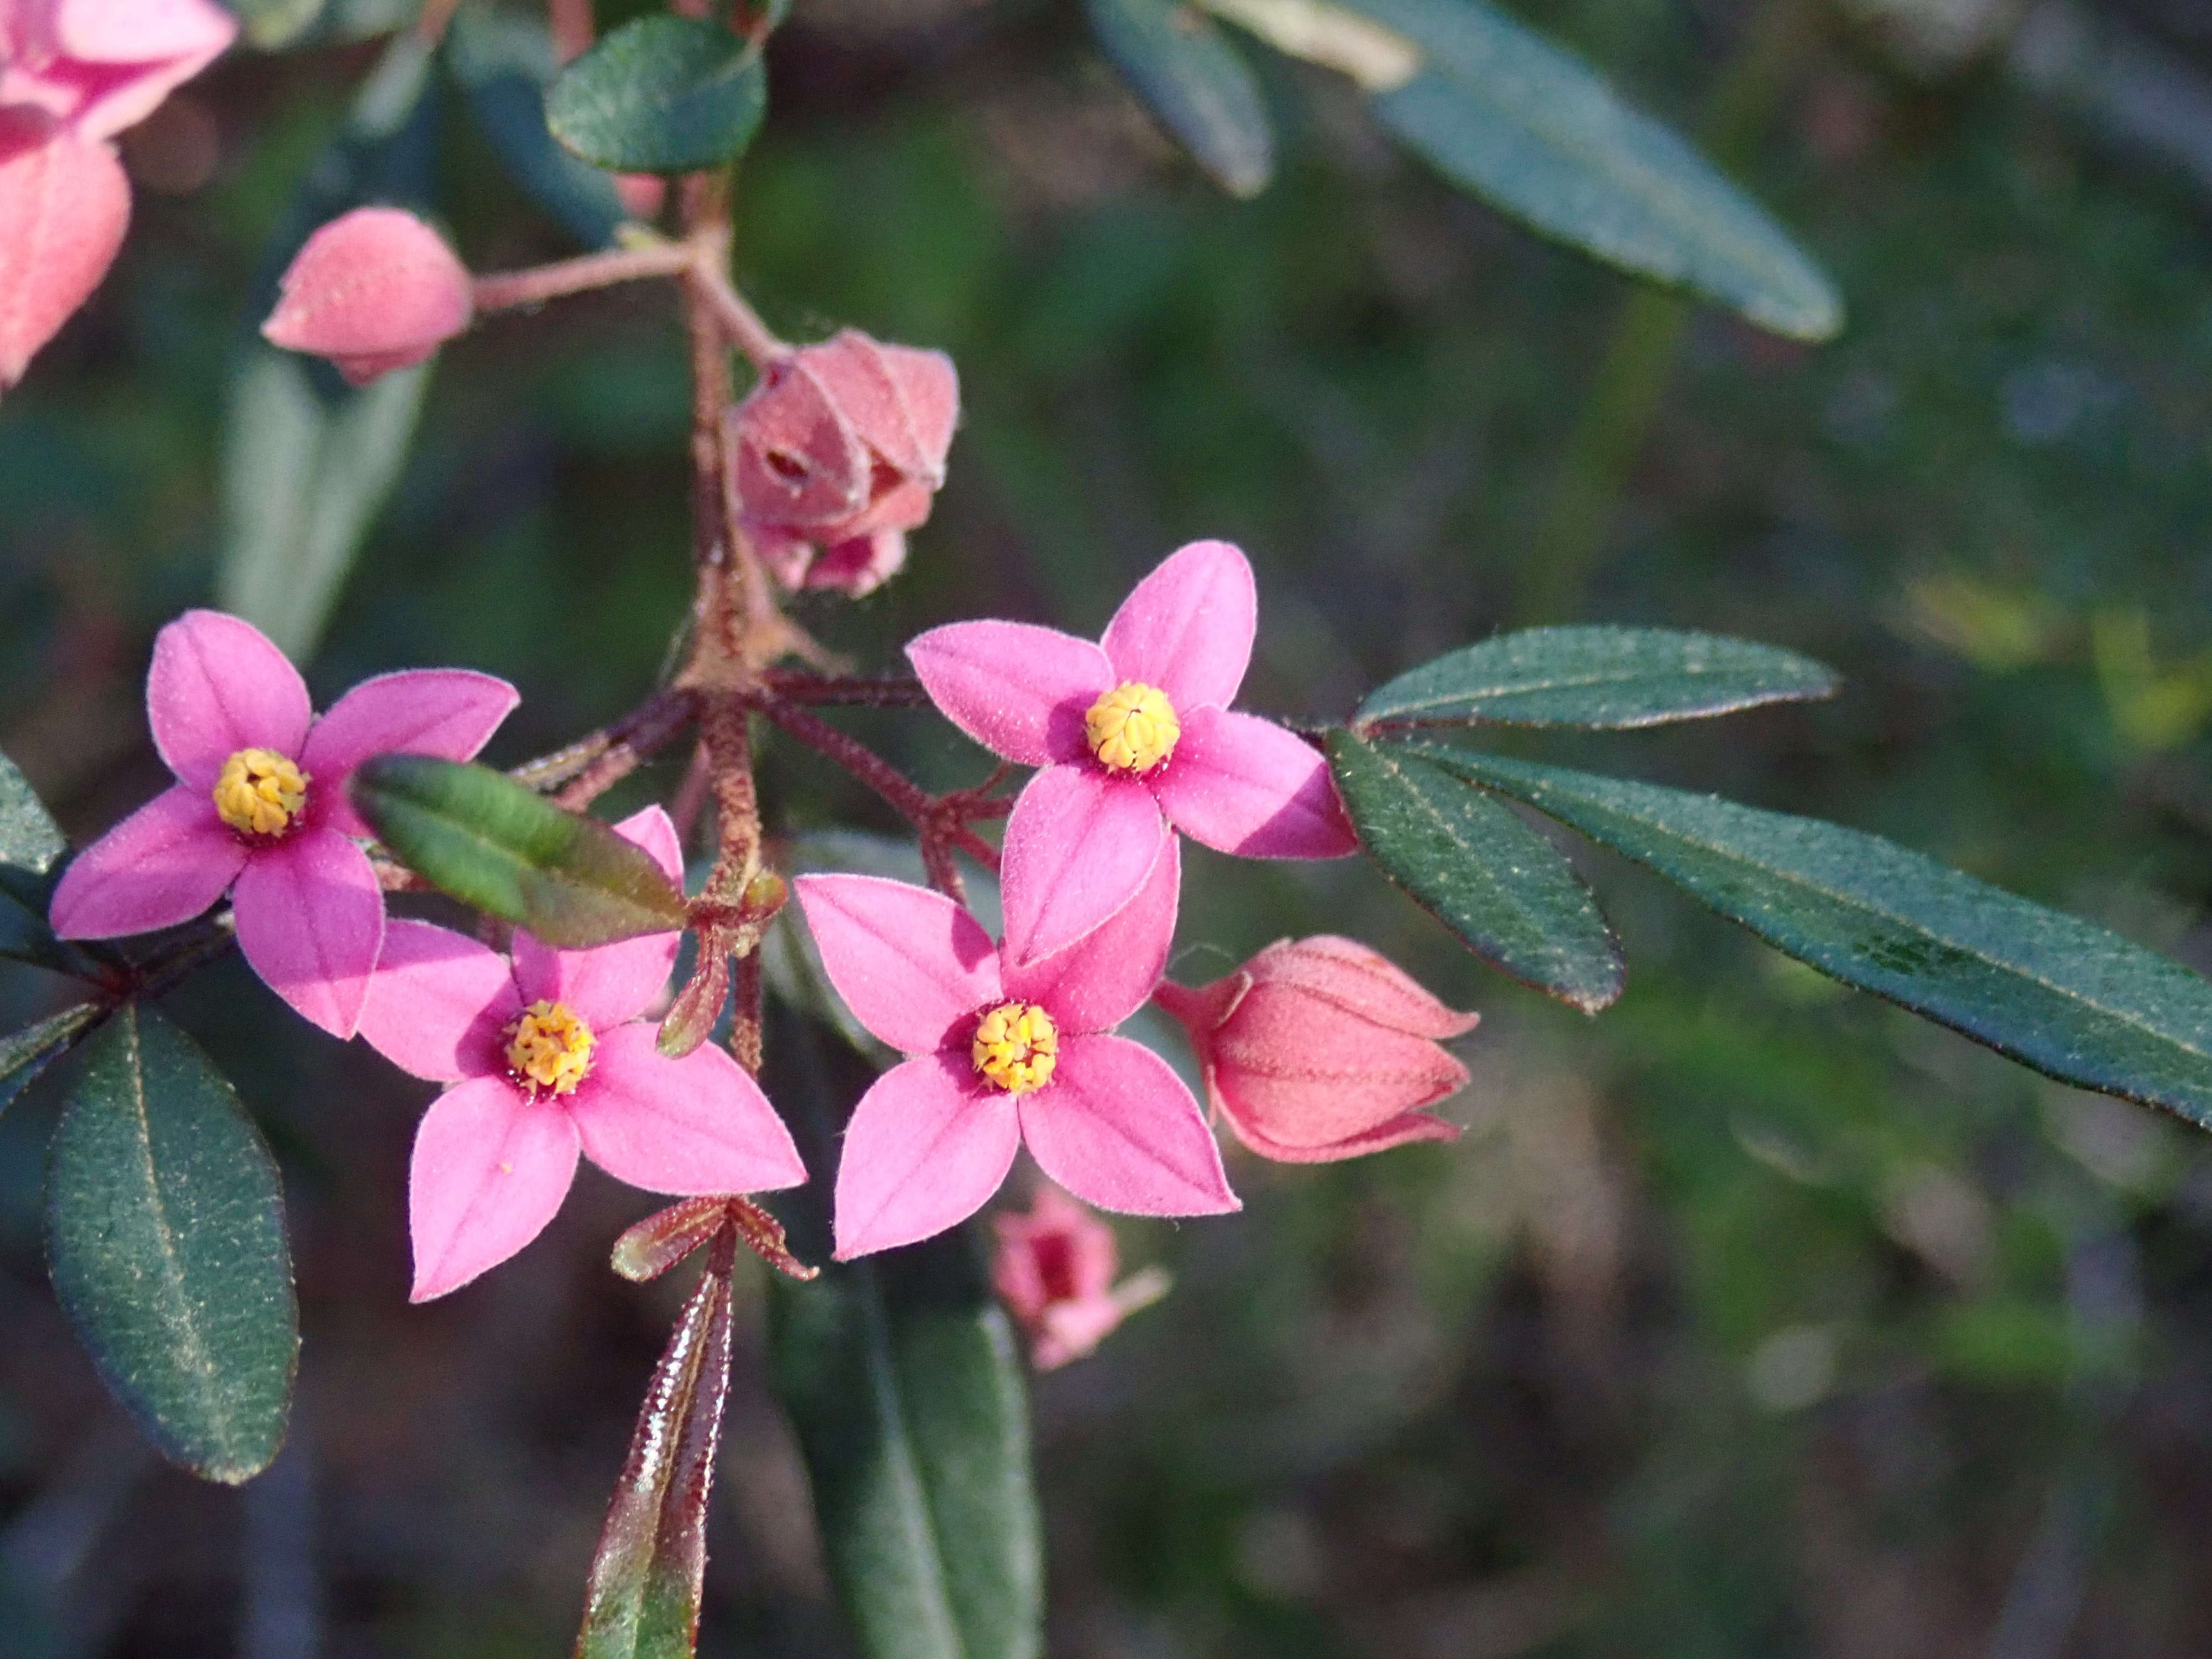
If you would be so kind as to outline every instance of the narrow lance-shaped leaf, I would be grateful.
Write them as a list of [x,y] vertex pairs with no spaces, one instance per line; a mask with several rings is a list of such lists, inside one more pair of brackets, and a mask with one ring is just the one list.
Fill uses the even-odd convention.
[[656,15],[638,18],[611,33],[563,70],[546,98],[547,120],[554,137],[585,161],[611,171],[673,173],[720,166],[737,158],[750,143],[766,110],[766,76],[757,48],[721,24],[684,16]]
[[298,1322],[277,1170],[267,1147],[226,1079],[190,1039],[151,1009],[131,1004],[118,1011],[88,1046],[49,1151],[46,1226],[49,1266],[58,1297],[107,1384],[165,1455],[207,1478],[234,1484],[257,1474],[275,1456],[284,1435],[298,1348]]
[[685,926],[684,898],[649,855],[597,820],[564,810],[501,774],[483,767],[420,756],[386,754],[364,763],[353,775],[349,788],[355,805],[396,858],[448,894],[563,948],[580,948]]
[[1266,188],[1273,168],[1273,131],[1253,70],[1209,16],[1182,0],[1086,0],[1086,11],[1098,43],[1158,118],[1217,184],[1234,196],[1250,197]]
[[0,1038],[0,1108],[5,1107],[99,1020],[103,1011],[98,1003],[79,1003]]
[[574,1650],[578,1659],[686,1659],[695,1650],[702,1599],[708,1508],[729,1377],[733,1234],[726,1231],[716,1239],[706,1271],[682,1311],[649,1385],[619,1484],[613,1494],[587,1583],[585,1616]]
[[1325,739],[1333,772],[1365,850],[1390,879],[1443,921],[1473,950],[1514,977],[1589,1012],[1609,1005],[1620,994],[1626,973],[1617,945],[1586,888],[1559,851],[1503,805],[1396,745],[1371,743],[1349,731],[1336,730]]
[[1777,702],[1820,698],[1834,694],[1839,681],[1831,669],[1796,653],[1755,642],[1695,632],[1598,626],[1535,628],[1506,634],[1445,655],[1399,676],[1370,695],[1356,713],[1358,727],[1476,724],[1627,728],[1722,714]]
[[1477,754],[1421,746],[1418,751],[1439,769],[1517,798],[1655,870],[1771,944],[1841,981],[1878,994],[2067,1083],[2166,1107],[2201,1125],[2212,1127],[2212,982],[2101,927],[2028,902],[1881,838],[1823,822],[1758,810],[1717,798]]
[[[771,1285],[772,1382],[798,1430],[835,1588],[867,1659],[1032,1659],[1041,1650],[1042,1566],[1024,1384],[1008,1322],[992,1298],[971,1230],[965,1229],[857,1263],[830,1264],[813,1285]],[[813,1179],[786,1201],[796,1249],[808,1259],[827,1258],[836,1123],[825,1089],[851,1100],[868,1078],[857,1056],[818,1039],[814,1028],[779,1011],[769,1048],[775,1097],[788,1112]]]

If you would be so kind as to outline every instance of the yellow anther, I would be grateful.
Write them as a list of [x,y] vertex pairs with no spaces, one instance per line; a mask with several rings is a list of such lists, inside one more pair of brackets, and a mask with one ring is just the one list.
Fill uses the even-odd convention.
[[290,760],[273,751],[255,747],[235,751],[225,763],[211,793],[222,821],[241,834],[267,837],[279,836],[289,830],[305,806],[309,777]]
[[1156,687],[1127,681],[1099,697],[1085,714],[1086,734],[1091,751],[1102,763],[1112,770],[1135,773],[1148,771],[1169,759],[1180,735],[1180,725],[1170,699]]
[[540,1000],[532,1003],[515,1024],[505,1054],[516,1078],[555,1096],[571,1094],[589,1073],[596,1040],[592,1032],[565,1004]]
[[970,1049],[975,1070],[994,1085],[1011,1094],[1023,1094],[1040,1089],[1050,1080],[1057,1064],[1058,1033],[1053,1019],[1041,1006],[1010,1002],[990,1010],[980,1022]]

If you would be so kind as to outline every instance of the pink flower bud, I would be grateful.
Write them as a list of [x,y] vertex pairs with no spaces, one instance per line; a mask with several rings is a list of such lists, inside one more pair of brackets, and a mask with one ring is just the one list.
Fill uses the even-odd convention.
[[856,596],[872,591],[904,562],[903,534],[927,521],[959,411],[957,374],[945,354],[882,343],[850,329],[826,342],[800,349],[769,368],[752,392],[726,417],[732,484],[740,514],[772,571],[788,586],[831,587]]
[[98,286],[120,247],[130,217],[130,191],[112,145],[60,131],[39,142],[0,152],[0,391],[20,381],[31,359]]
[[1358,1156],[1413,1140],[1455,1139],[1460,1129],[1420,1110],[1462,1088],[1469,1073],[1438,1042],[1472,1030],[1479,1017],[1450,1010],[1382,956],[1352,939],[1321,936],[1269,945],[1236,973],[1196,990],[1164,981],[1154,998],[1185,1026],[1201,1064],[1212,1107],[1249,1148],[1266,1158],[1287,1162],[1324,1162]]
[[420,219],[398,209],[368,208],[353,210],[320,228],[307,240],[281,280],[279,303],[261,330],[265,338],[281,348],[325,356],[356,386],[365,385],[386,373],[426,361],[444,341],[465,331],[472,317],[471,275],[441,237]]
[[1041,1186],[1027,1214],[1004,1212],[993,1218],[999,1239],[993,1267],[994,1285],[1015,1321],[1032,1341],[1032,1361],[1038,1370],[1051,1370],[1089,1354],[1126,1316],[1165,1295],[1170,1281],[1163,1271],[1151,1267],[1114,1286],[1118,1259],[1116,1239],[1110,1227],[1055,1187]]

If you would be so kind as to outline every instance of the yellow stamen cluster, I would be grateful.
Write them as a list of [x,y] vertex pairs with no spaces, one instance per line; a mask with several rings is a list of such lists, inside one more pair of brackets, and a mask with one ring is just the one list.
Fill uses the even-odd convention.
[[994,1085],[1011,1094],[1023,1094],[1040,1089],[1050,1080],[1057,1064],[1058,1033],[1053,1019],[1040,1006],[1009,1002],[988,1011],[980,1023],[970,1049],[975,1070]]
[[1147,771],[1168,760],[1180,735],[1180,725],[1170,700],[1158,689],[1136,682],[1126,682],[1100,696],[1085,714],[1086,736],[1092,753],[1109,769],[1133,773]]
[[238,750],[228,758],[211,793],[219,816],[226,824],[242,834],[267,837],[279,836],[289,830],[304,808],[309,777],[290,760],[273,751],[256,747]]
[[565,1004],[541,1000],[532,1004],[514,1026],[505,1055],[516,1078],[556,1097],[572,1093],[589,1073],[596,1040],[592,1032]]

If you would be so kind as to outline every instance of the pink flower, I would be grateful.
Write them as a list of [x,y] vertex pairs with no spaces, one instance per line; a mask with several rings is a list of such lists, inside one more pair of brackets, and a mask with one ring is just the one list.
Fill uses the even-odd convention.
[[232,43],[239,26],[230,13],[210,0],[0,0],[0,109],[36,109],[61,128],[92,141],[109,138],[148,117],[177,86],[197,75]]
[[463,670],[415,671],[376,677],[356,687],[318,720],[301,677],[280,651],[248,623],[219,611],[190,611],[157,635],[147,688],[148,716],[155,745],[178,783],[86,849],[69,866],[51,902],[52,925],[62,938],[106,938],[148,932],[189,921],[230,890],[240,949],[264,981],[308,1020],[342,1038],[355,1033],[386,931],[383,896],[367,856],[354,838],[370,835],[347,800],[346,781],[359,763],[379,752],[404,751],[465,760],[474,757],[519,699],[511,684]]
[[1437,1042],[1465,1034],[1479,1017],[1450,1010],[1378,953],[1349,939],[1322,936],[1272,944],[1231,975],[1197,989],[1162,982],[1153,998],[1183,1024],[1200,1060],[1211,1104],[1247,1147],[1266,1158],[1290,1163],[1346,1159],[1410,1141],[1455,1139],[1460,1129],[1421,1110],[1465,1085],[1468,1072]]
[[1130,592],[1097,645],[1042,627],[994,620],[955,624],[921,634],[907,651],[929,696],[954,724],[1002,757],[1042,768],[1024,790],[1007,825],[1004,848],[1008,949],[1022,960],[1049,956],[1098,927],[1141,887],[1173,825],[1212,848],[1253,857],[1316,859],[1346,855],[1357,847],[1322,756],[1276,724],[1227,708],[1243,680],[1255,634],[1256,601],[1251,567],[1235,546],[1212,541],[1190,544],[1169,557]]
[[95,290],[118,253],[127,229],[131,208],[129,185],[113,145],[63,132],[9,153],[0,137],[0,391],[20,382],[31,359]]
[[1164,1062],[1146,1048],[1107,1033],[1142,1004],[1158,981],[1173,933],[1180,862],[1170,852],[1111,923],[1060,957],[1027,964],[1006,957],[968,913],[941,895],[890,880],[848,874],[799,877],[799,898],[831,981],[859,1022],[908,1058],[879,1078],[859,1103],[846,1132],[835,1194],[836,1254],[841,1261],[931,1237],[974,1214],[999,1187],[1024,1142],[1050,1178],[1100,1208],[1140,1214],[1210,1215],[1239,1208],[1196,1102]]
[[264,337],[280,348],[329,357],[351,385],[365,385],[387,373],[426,361],[444,341],[466,330],[474,314],[470,273],[434,230],[411,214],[386,207],[355,210],[321,227],[308,239],[280,280],[280,301],[261,329]]
[[993,1218],[998,1241],[993,1265],[994,1284],[1014,1319],[1030,1339],[1032,1362],[1039,1370],[1051,1370],[1088,1355],[1130,1314],[1159,1299],[1170,1287],[1167,1274],[1149,1267],[1115,1286],[1119,1250],[1113,1230],[1057,1188],[1041,1186],[1027,1213],[1003,1212]]
[[[654,1023],[640,1018],[666,987],[680,935],[651,934],[586,951],[560,951],[517,931],[510,962],[469,938],[427,923],[394,919],[360,1028],[362,1037],[410,1074],[451,1085],[432,1104],[418,1128],[410,1164],[410,1201],[416,1303],[447,1294],[518,1253],[550,1222],[572,1184],[580,1154],[631,1186],[675,1195],[750,1193],[799,1185],[805,1172],[790,1136],[757,1084],[724,1050],[708,1044],[677,1060],[659,1053]],[[655,805],[615,826],[679,879],[682,864],[672,822]]]
[[726,418],[732,488],[745,528],[769,567],[787,587],[830,587],[856,596],[872,591],[903,565],[906,532],[923,524],[945,475],[945,461],[958,414],[957,380],[951,359],[941,353],[880,343],[849,328],[771,365],[753,390]]

